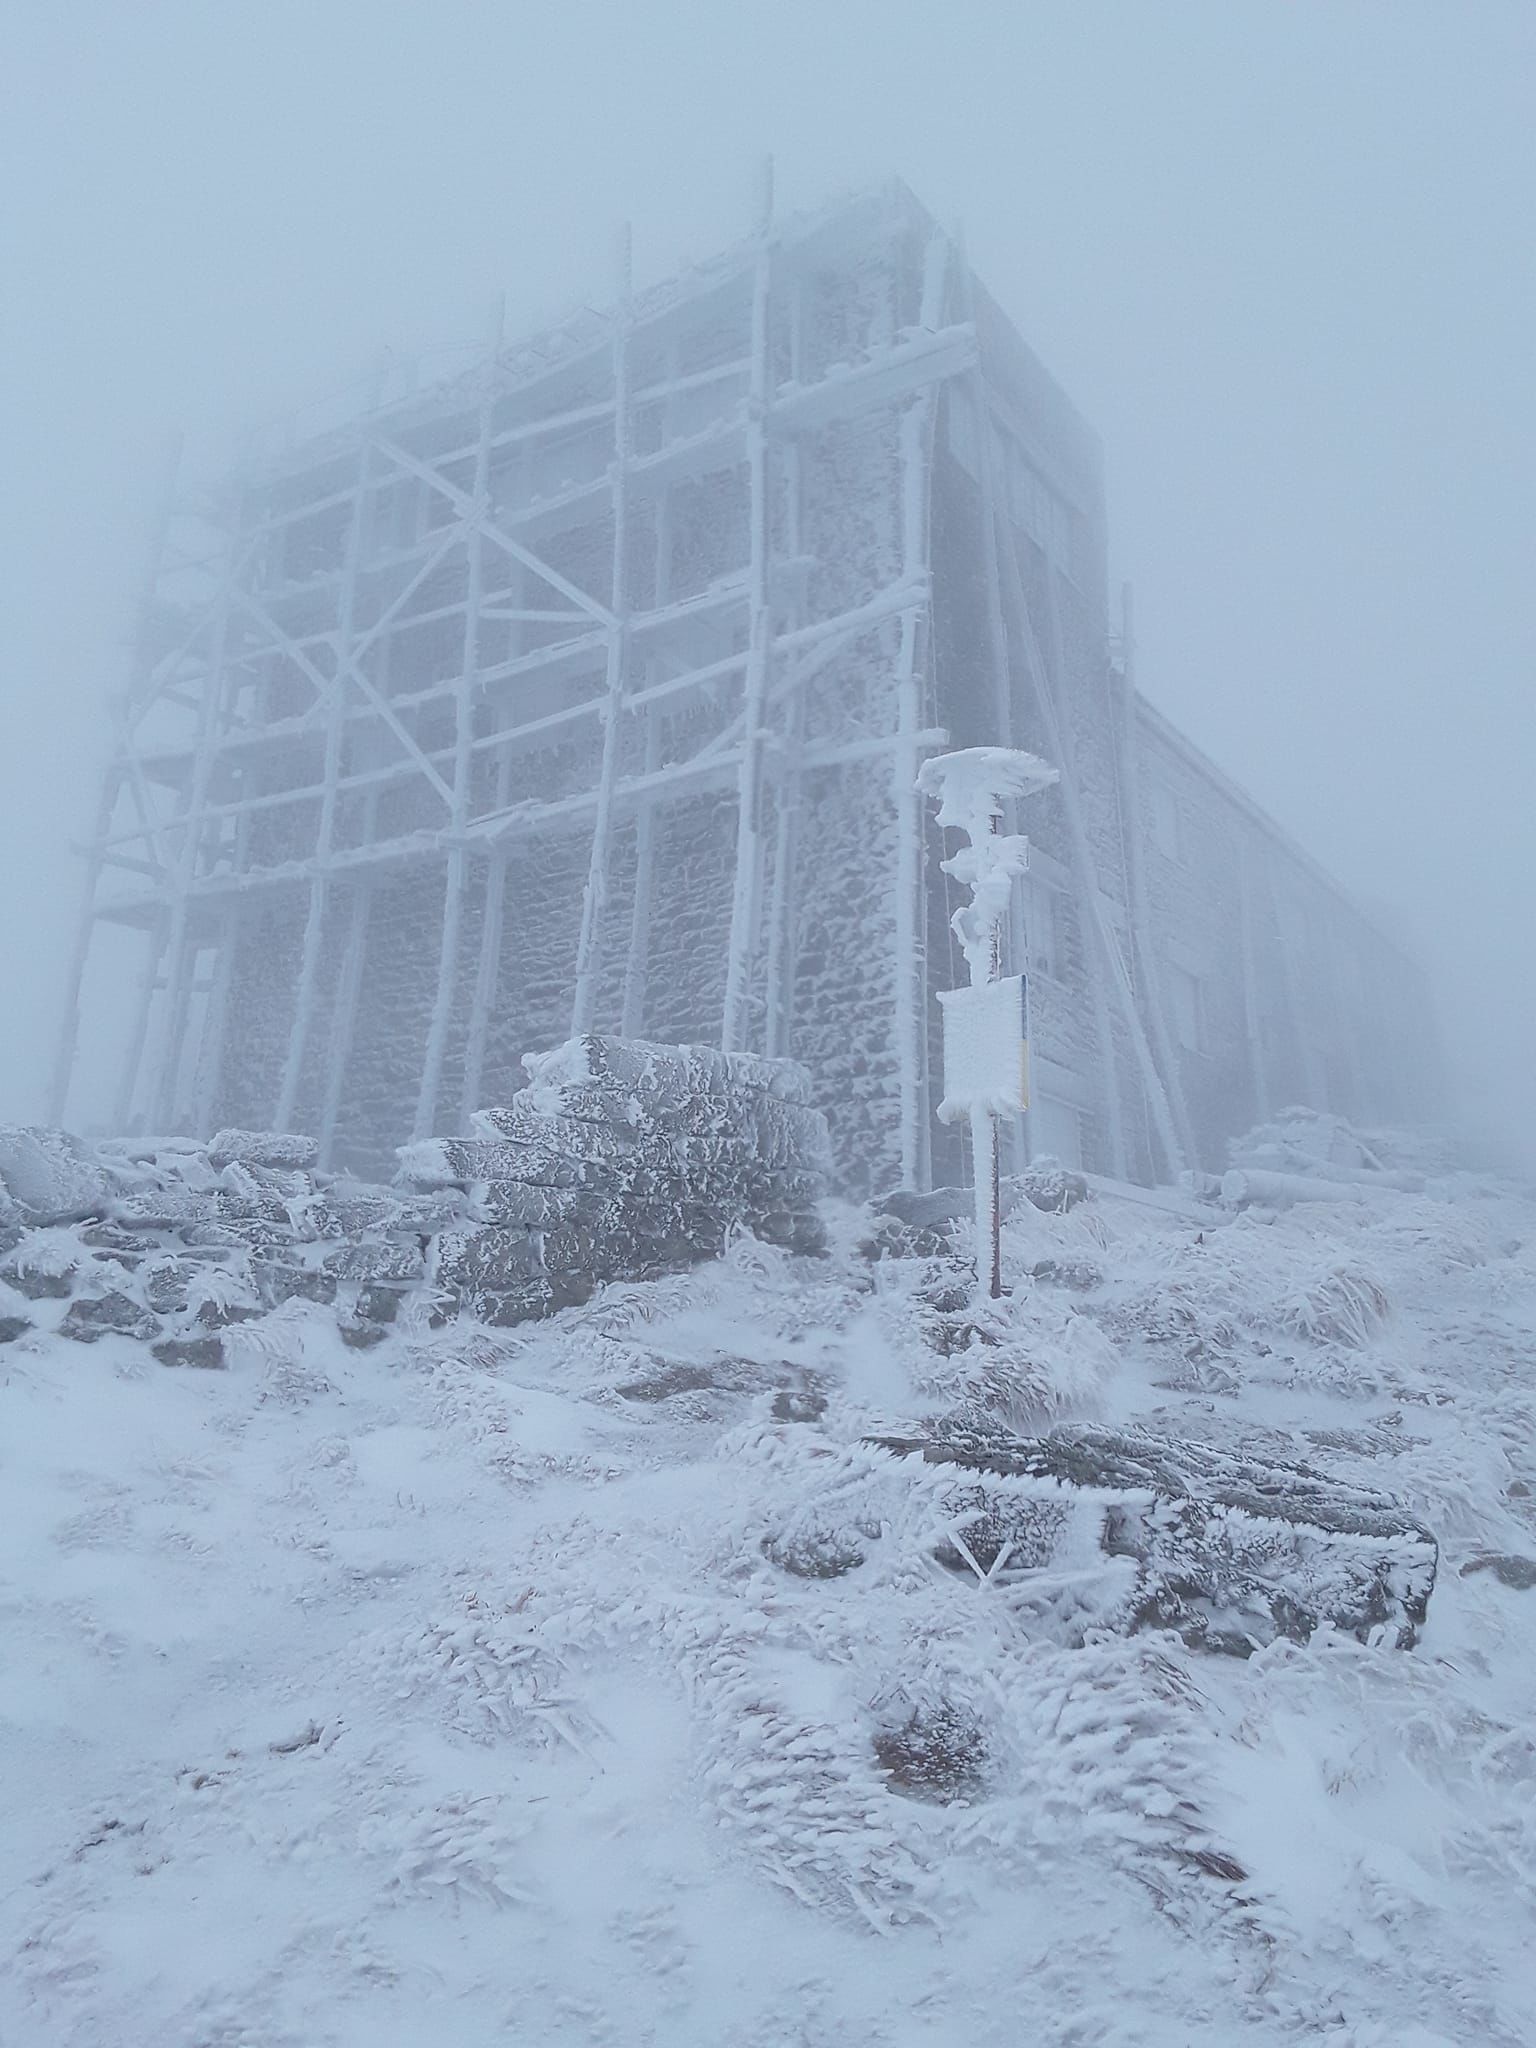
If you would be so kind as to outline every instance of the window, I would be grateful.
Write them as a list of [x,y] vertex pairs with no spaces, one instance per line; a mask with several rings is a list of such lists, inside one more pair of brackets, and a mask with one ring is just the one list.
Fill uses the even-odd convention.
[[1204,1029],[1202,987],[1196,976],[1172,963],[1164,966],[1164,989],[1167,1000],[1170,1025],[1177,1043],[1186,1050],[1199,1051],[1204,1050]]

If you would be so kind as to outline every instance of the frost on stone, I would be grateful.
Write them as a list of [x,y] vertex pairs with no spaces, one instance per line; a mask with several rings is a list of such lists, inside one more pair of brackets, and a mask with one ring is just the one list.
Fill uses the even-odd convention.
[[[1518,1199],[1435,1186],[1379,1204],[1299,1207],[1266,1219],[1156,1210],[1103,1189],[1067,1210],[1018,1204],[1004,1226],[1005,1299],[977,1305],[958,1241],[928,1257],[862,1256],[869,1217],[828,1207],[827,1255],[813,1262],[747,1233],[685,1270],[602,1283],[549,1319],[499,1327],[442,1313],[434,1279],[344,1279],[322,1266],[354,1245],[419,1249],[415,1204],[458,1196],[429,1250],[481,1243],[485,1185],[363,1198],[357,1235],[252,1218],[259,1243],[110,1215],[25,1234],[13,1248],[66,1290],[0,1304],[33,1326],[0,1354],[1,1438],[27,1489],[7,1646],[49,1711],[12,1719],[20,1804],[0,2017],[46,2039],[201,2040],[233,2014],[249,2043],[440,2030],[446,1982],[466,2034],[684,2044],[1019,2039],[1019,1982],[1062,2034],[1185,2042],[1530,2038],[1520,1902],[1536,1875],[1527,1610],[1536,1595],[1536,1227]],[[116,1287],[168,1334],[59,1342],[70,1308]],[[142,1971],[111,1931],[153,1897],[174,1903],[178,1945]],[[117,1160],[140,1193],[221,1185],[204,1157]],[[580,1187],[515,1220],[526,1236],[605,1226]],[[240,1166],[289,1210],[297,1168]],[[388,1337],[349,1350],[366,1305]],[[171,1346],[216,1345],[223,1373]]]
[[1018,1570],[1054,1565],[1057,1531],[1040,1515],[1052,1502],[1075,1497],[1099,1518],[1098,1543],[1105,1556],[1134,1558],[1140,1573],[1130,1618],[1132,1625],[1175,1629],[1194,1645],[1246,1653],[1279,1635],[1305,1641],[1324,1623],[1363,1641],[1377,1637],[1410,1648],[1424,1623],[1438,1562],[1438,1543],[1389,1495],[1344,1483],[1304,1465],[1279,1465],[1183,1441],[1087,1425],[1062,1425],[1033,1441],[950,1424],[918,1437],[877,1439],[882,1448],[972,1476],[971,1528],[985,1531],[982,1556],[964,1536],[953,1539],[973,1568],[986,1577],[1012,1562]]
[[64,1131],[0,1124],[0,1188],[10,1205],[31,1224],[68,1222],[101,1212],[112,1194],[113,1180],[98,1160],[79,1141]]

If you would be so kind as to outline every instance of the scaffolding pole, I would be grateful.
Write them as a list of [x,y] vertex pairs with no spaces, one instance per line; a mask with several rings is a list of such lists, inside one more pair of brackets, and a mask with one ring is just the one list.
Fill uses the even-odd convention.
[[610,489],[613,536],[608,636],[602,724],[602,745],[596,809],[577,945],[571,1027],[572,1036],[591,1030],[595,1015],[603,917],[608,895],[615,788],[622,745],[630,642],[627,563],[629,434],[629,355],[632,300],[632,252],[628,225],[621,232],[619,249],[620,303],[613,338],[614,444]]
[[348,676],[360,674],[352,665],[358,575],[370,473],[370,451],[365,443],[358,456],[335,642],[335,673],[328,680],[308,661],[302,665],[312,673],[326,708],[322,797],[316,848],[316,869],[311,883],[301,953],[301,963],[288,1047],[274,1113],[275,1129],[286,1132],[293,1119],[314,1010],[329,885],[345,726]]
[[463,838],[471,815],[474,698],[479,672],[485,546],[482,522],[489,511],[489,469],[495,370],[500,338],[499,320],[489,353],[480,408],[473,488],[474,515],[465,532],[466,588],[460,664],[454,691],[455,732],[451,815],[453,838],[446,863],[444,907],[437,982],[425,1048],[412,1137],[429,1138],[436,1129],[441,1080],[458,983],[458,965],[469,872],[469,852]]
[[[896,758],[892,792],[897,810],[894,1031],[900,1086],[899,1168],[902,1187],[925,1190],[931,1179],[927,1014],[926,895],[923,800],[917,785],[922,756],[923,634],[932,600],[927,605],[902,613],[896,674],[898,727],[902,743]],[[903,410],[900,427],[901,561],[902,581],[928,580],[930,571],[929,535],[935,388],[931,386]],[[942,316],[948,248],[946,237],[934,234],[926,247],[919,325],[936,330]]]
[[769,469],[770,333],[773,215],[773,176],[771,160],[764,167],[751,315],[751,366],[747,419],[750,549],[749,590],[749,639],[743,698],[744,731],[737,787],[738,816],[721,1040],[723,1050],[742,1051],[748,1047],[750,978],[758,941],[763,859],[761,833],[764,733],[762,726],[771,660]]

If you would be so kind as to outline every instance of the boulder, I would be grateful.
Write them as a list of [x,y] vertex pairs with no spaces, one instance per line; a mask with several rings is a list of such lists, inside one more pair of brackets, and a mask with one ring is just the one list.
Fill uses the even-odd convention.
[[23,1219],[32,1225],[73,1221],[103,1213],[112,1199],[114,1183],[104,1168],[71,1134],[57,1130],[0,1123],[0,1186]]
[[984,1790],[988,1748],[981,1724],[971,1711],[947,1701],[914,1709],[900,1726],[877,1733],[872,1741],[876,1758],[893,1791],[908,1797],[938,1804],[967,1803]]
[[529,1283],[541,1279],[544,1270],[537,1239],[516,1228],[490,1227],[479,1231],[446,1233],[438,1240],[435,1278],[438,1285],[463,1297],[487,1291],[517,1293]]
[[117,1197],[112,1203],[111,1216],[120,1229],[130,1232],[163,1231],[218,1219],[219,1203],[216,1192],[173,1183],[162,1187],[133,1189]]
[[1004,1198],[1010,1203],[1022,1200],[1043,1211],[1060,1213],[1069,1210],[1087,1198],[1089,1190],[1083,1175],[1065,1167],[1055,1158],[1043,1158],[1034,1162],[1022,1173],[1007,1179]]
[[72,1302],[59,1327],[59,1335],[84,1343],[92,1343],[107,1335],[115,1334],[144,1339],[157,1335],[160,1327],[158,1318],[146,1307],[120,1291],[113,1290],[98,1295],[82,1297]]
[[316,1138],[301,1134],[262,1132],[231,1128],[219,1131],[208,1144],[207,1155],[210,1163],[217,1171],[237,1162],[245,1166],[285,1170],[304,1170],[312,1167],[318,1158],[319,1147]]
[[152,1345],[152,1355],[165,1366],[209,1370],[225,1369],[226,1361],[222,1339],[215,1335],[186,1338],[167,1338]]
[[252,1273],[258,1299],[265,1308],[274,1308],[291,1299],[302,1299],[325,1305],[334,1303],[339,1283],[334,1275],[303,1267],[278,1258],[265,1258],[253,1262]]
[[344,1243],[325,1253],[320,1263],[320,1271],[344,1282],[409,1282],[425,1276],[425,1255],[416,1239],[405,1241],[378,1239],[354,1243]]
[[1536,1560],[1519,1555],[1501,1554],[1485,1554],[1471,1559],[1461,1567],[1460,1575],[1464,1577],[1487,1570],[1504,1586],[1520,1591],[1536,1589]]

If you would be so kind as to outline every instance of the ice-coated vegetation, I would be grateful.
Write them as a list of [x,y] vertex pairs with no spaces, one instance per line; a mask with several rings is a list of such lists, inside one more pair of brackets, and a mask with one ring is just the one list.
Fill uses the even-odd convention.
[[[1049,1212],[1021,1202],[1004,1230],[1009,1299],[977,1309],[957,1250],[894,1258],[891,1226],[833,1209],[830,1254],[811,1259],[745,1237],[691,1272],[600,1288],[587,1303],[513,1330],[429,1325],[410,1305],[371,1349],[343,1345],[333,1307],[296,1298],[226,1328],[227,1371],[167,1368],[131,1330],[60,1335],[67,1302],[41,1288],[0,1301],[28,1326],[0,1350],[6,1560],[0,2037],[67,2044],[666,2043],[672,2048],[1018,2043],[1062,2044],[1329,2042],[1336,2048],[1516,2048],[1536,2021],[1522,1921],[1535,1884],[1536,1208],[1509,1189],[1441,1175],[1424,1188],[1229,1217],[1098,1196]],[[1167,1555],[1122,1537],[1127,1499],[1171,1542],[1245,1472],[1298,1469],[1330,1513],[1303,1528],[1325,1614],[1244,1602],[1242,1574],[1169,1583]],[[1348,1609],[1372,1537],[1339,1535],[1345,1509],[1422,1536],[1435,1583],[1417,1639]],[[1000,1476],[987,1462],[1056,1428],[1048,1444],[1162,1446],[1187,1493]],[[1273,1523],[1242,1509],[1244,1569],[1293,1570]],[[968,1466],[888,1447],[947,1439],[987,1449]],[[69,1233],[29,1238],[38,1275],[68,1269]]]

